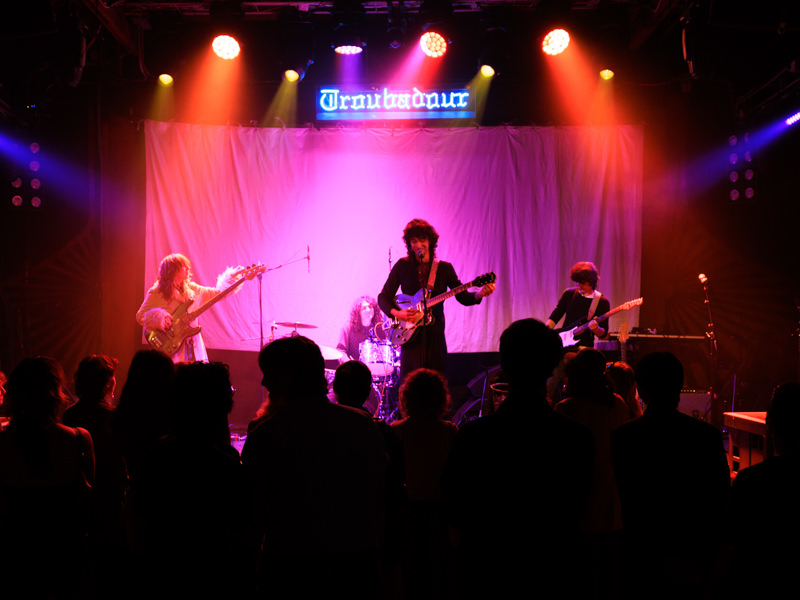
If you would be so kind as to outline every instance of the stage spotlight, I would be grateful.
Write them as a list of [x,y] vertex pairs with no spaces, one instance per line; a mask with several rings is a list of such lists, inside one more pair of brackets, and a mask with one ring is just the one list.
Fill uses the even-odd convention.
[[356,43],[349,43],[335,44],[333,47],[335,52],[341,55],[351,55],[360,54],[366,44],[359,41],[354,42]]
[[220,35],[215,37],[212,43],[213,50],[217,56],[228,61],[235,58],[240,54],[240,46],[236,39],[228,35]]
[[289,69],[284,72],[284,78],[287,82],[292,83],[298,82],[301,78],[300,74],[296,70],[292,69]]
[[785,120],[785,125],[789,126],[793,125],[799,121],[800,121],[800,111],[794,114]]
[[606,81],[608,81],[614,78],[615,74],[613,70],[607,69],[602,69],[599,74],[600,78]]
[[438,58],[444,55],[447,50],[447,42],[441,34],[433,31],[428,31],[421,36],[420,41],[420,49],[428,56],[434,58]]
[[394,3],[390,2],[390,8],[388,12],[388,18],[387,33],[389,40],[389,44],[392,49],[399,49],[404,43],[407,24],[407,18],[404,4],[404,0],[399,0],[398,4],[394,6]]
[[20,155],[13,168],[9,182],[9,186],[11,190],[11,206],[24,209],[27,207],[40,208],[42,204],[42,193],[45,187],[42,177],[42,165],[40,155],[41,146],[36,141],[27,145],[30,155]]
[[750,136],[747,132],[731,134],[728,139],[729,146],[727,160],[729,165],[728,184],[728,199],[733,202],[751,201],[756,199],[757,192],[756,183],[756,174],[752,151],[750,147]]
[[170,75],[166,73],[162,73],[164,74],[159,75],[158,80],[159,84],[163,87],[171,87],[174,82],[174,78]]
[[482,65],[479,71],[481,76],[485,79],[490,79],[495,76],[495,71],[493,67],[489,65]]
[[366,14],[366,10],[363,4],[357,0],[334,0],[331,13],[336,25],[333,30],[333,40],[332,47],[336,53],[347,56],[361,53],[366,45],[361,39],[362,24]]
[[544,38],[542,44],[542,49],[546,54],[554,56],[560,54],[566,50],[570,42],[570,36],[564,29],[556,29],[549,32]]

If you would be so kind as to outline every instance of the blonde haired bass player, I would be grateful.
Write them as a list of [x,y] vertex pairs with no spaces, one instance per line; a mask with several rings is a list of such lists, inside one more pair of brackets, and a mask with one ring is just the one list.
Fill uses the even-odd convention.
[[209,361],[198,322],[198,317],[217,302],[240,289],[241,284],[266,271],[266,265],[253,265],[247,268],[229,267],[218,277],[216,287],[202,286],[191,280],[191,264],[188,258],[178,253],[166,256],[160,263],[158,279],[148,291],[142,304],[136,314],[136,321],[144,327],[145,338],[152,347],[170,355],[174,362]]

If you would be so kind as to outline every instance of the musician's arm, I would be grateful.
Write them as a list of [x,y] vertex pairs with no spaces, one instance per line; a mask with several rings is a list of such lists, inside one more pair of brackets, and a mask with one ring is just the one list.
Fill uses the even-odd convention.
[[[601,325],[594,320],[590,323],[589,327],[593,332],[596,337],[601,339],[607,337],[609,333],[609,321],[605,320]],[[597,315],[604,315],[611,310],[610,302],[604,295],[600,300],[596,312]],[[593,322],[597,326],[595,327],[591,326]]]
[[337,350],[341,351],[343,355],[341,362],[344,362],[348,360],[354,360],[354,357],[351,356],[349,352],[350,338],[350,326],[346,326],[342,328],[337,346]]
[[553,329],[560,320],[565,314],[571,298],[570,295],[570,290],[565,290],[559,299],[557,305],[551,313],[546,323],[549,328]]
[[[439,272],[444,278],[446,289],[453,289],[462,285],[462,283],[458,277],[452,264],[440,262]],[[480,296],[481,292],[476,293],[470,292],[468,289],[454,296],[458,302],[466,306],[475,305],[480,303],[484,294]]]
[[139,324],[150,330],[155,330],[162,331],[168,328],[171,323],[171,314],[165,307],[165,302],[163,297],[154,285],[147,293],[143,302],[136,314],[136,319]]

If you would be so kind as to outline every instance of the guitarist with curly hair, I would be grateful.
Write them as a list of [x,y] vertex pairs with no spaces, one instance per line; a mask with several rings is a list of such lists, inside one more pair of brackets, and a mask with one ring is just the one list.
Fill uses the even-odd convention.
[[[494,274],[488,274],[466,284],[461,283],[452,264],[434,257],[439,237],[438,233],[428,222],[421,219],[414,219],[407,224],[403,232],[403,238],[409,255],[400,259],[393,267],[378,298],[378,304],[383,312],[394,319],[392,341],[401,345],[401,381],[411,372],[419,368],[428,368],[444,373],[447,353],[443,300],[453,296],[463,305],[474,305],[495,291]],[[474,293],[467,290],[473,286],[481,288]],[[395,297],[398,287],[403,293]]]

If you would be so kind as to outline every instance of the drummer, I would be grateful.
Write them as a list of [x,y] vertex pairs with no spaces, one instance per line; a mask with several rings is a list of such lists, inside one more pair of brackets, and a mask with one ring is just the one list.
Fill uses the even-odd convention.
[[360,347],[364,341],[374,339],[376,335],[375,326],[382,323],[382,314],[379,310],[375,299],[369,296],[360,296],[353,304],[350,313],[348,324],[342,328],[336,350],[342,351],[343,355],[340,359],[341,363],[360,359]]

